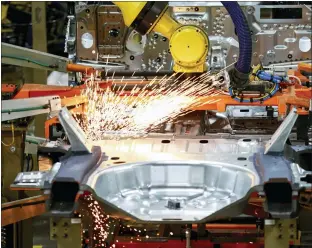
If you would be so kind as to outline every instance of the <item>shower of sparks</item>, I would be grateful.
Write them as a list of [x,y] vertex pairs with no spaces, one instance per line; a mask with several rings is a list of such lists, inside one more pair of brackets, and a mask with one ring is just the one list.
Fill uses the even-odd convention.
[[84,130],[88,139],[94,140],[98,140],[110,138],[118,138],[143,136],[149,132],[156,130],[162,124],[166,122],[171,122],[176,118],[191,112],[191,109],[210,103],[214,103],[220,100],[212,100],[204,102],[200,97],[219,95],[222,91],[216,89],[216,81],[212,81],[217,77],[208,72],[198,77],[191,77],[179,82],[179,77],[175,79],[176,74],[159,78],[155,77],[152,81],[142,87],[135,85],[130,91],[126,91],[127,82],[122,86],[118,86],[113,82],[112,88],[101,89],[92,76],[86,84],[86,89],[82,92],[82,96],[86,97],[88,101],[83,118],[77,119]]
[[[135,239],[141,242],[143,238],[149,239],[148,230],[142,225],[135,227],[131,225],[124,223],[119,219],[113,218],[105,213],[98,202],[93,198],[92,194],[88,195],[84,195],[81,199],[81,205],[80,213],[79,217],[82,217],[83,222],[85,225],[89,223],[88,227],[83,231],[88,230],[88,234],[84,237],[89,240],[89,246],[94,248],[99,247],[110,248],[114,248],[119,241],[118,239],[114,239],[113,243],[108,243],[109,237],[111,238],[111,235],[115,236],[122,235],[131,236],[131,239]],[[149,234],[153,234],[156,230],[152,229]],[[112,230],[117,232],[115,234]],[[116,228],[118,224],[119,228]]]
[[[78,216],[82,218],[84,226],[83,234],[87,234],[83,237],[88,240],[88,247],[99,248],[115,248],[119,242],[118,236],[130,237],[130,244],[133,241],[137,241],[141,242],[147,241],[152,237],[159,237],[160,235],[158,228],[158,225],[153,226],[149,225],[139,224],[110,217],[109,215],[105,214],[99,203],[95,200],[91,194],[85,195],[81,198],[81,208],[79,213],[82,213]],[[173,232],[170,232],[169,236],[173,236]],[[89,224],[87,229],[85,228],[87,224]],[[112,240],[112,234],[114,238]]]
[[104,214],[103,210],[102,209],[97,201],[93,199],[92,195],[88,195],[84,197],[85,202],[86,201],[88,209],[91,214],[93,227],[92,236],[93,242],[96,243],[94,247],[107,247],[106,240],[109,234],[107,231],[108,228],[109,216]]

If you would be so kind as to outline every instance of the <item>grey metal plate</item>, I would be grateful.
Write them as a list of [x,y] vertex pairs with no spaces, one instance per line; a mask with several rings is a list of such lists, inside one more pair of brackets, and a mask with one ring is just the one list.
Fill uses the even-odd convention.
[[[95,142],[109,157],[88,178],[83,186],[84,190],[91,190],[99,202],[108,214],[121,218],[130,219],[140,222],[159,223],[198,223],[225,217],[234,217],[242,213],[248,201],[249,195],[252,191],[262,192],[264,184],[272,179],[281,181],[302,187],[307,186],[300,183],[300,179],[306,172],[299,168],[297,164],[292,164],[281,155],[264,155],[265,144],[269,138],[264,136],[256,139],[245,137],[238,139],[211,138],[205,137],[173,137],[164,135],[131,140],[108,140]],[[168,206],[169,200],[173,204],[181,204],[176,209]]]
[[[177,221],[190,222],[199,221],[245,197],[249,190],[261,182],[253,163],[252,156],[259,144],[257,140],[243,139],[238,140],[217,139],[213,140],[187,139],[165,140],[161,138],[147,138],[144,139],[115,141],[111,140],[102,141],[96,144],[101,144],[102,148],[110,157],[88,178],[87,185],[93,190],[99,201],[110,208],[114,207],[109,214],[118,215],[120,211],[141,221],[153,221],[157,222],[168,221]],[[168,201],[179,202],[180,209],[168,209]]]
[[[193,222],[203,219],[208,216],[238,200],[244,197],[250,188],[256,185],[259,180],[255,172],[241,165],[233,165],[225,163],[202,161],[164,161],[162,162],[155,162],[131,164],[108,168],[97,174],[97,178],[94,188],[97,196],[136,217],[144,221],[154,221],[177,220]],[[180,202],[180,209],[172,209],[168,208],[168,201]]]
[[[289,62],[297,60],[307,60],[311,59],[311,50],[304,52],[299,49],[299,40],[304,37],[311,39],[311,14],[310,5],[266,5],[260,2],[239,2],[246,16],[252,35],[253,50],[252,65],[257,65],[260,61],[265,67],[273,63]],[[170,2],[169,7],[169,11],[172,17],[178,22],[185,25],[196,25],[202,28],[206,32],[209,37],[210,43],[210,49],[216,45],[222,47],[216,55],[209,52],[207,59],[207,66],[214,70],[213,56],[216,56],[228,65],[236,61],[239,51],[238,47],[226,41],[227,38],[231,38],[237,42],[237,38],[232,20],[228,16],[227,12],[220,2],[193,2],[187,1],[183,2]],[[122,44],[124,47],[131,36],[130,32],[126,33],[129,29],[124,29],[123,23],[120,24],[121,35],[111,43],[111,52],[107,50],[108,53],[104,53],[100,46],[94,43],[92,49],[82,49],[80,39],[77,40],[77,54],[84,54],[82,61],[87,60],[95,62],[101,62],[117,63],[124,66],[131,71],[144,71],[171,70],[173,63],[172,58],[168,51],[169,46],[168,39],[163,40],[159,35],[153,32],[141,38],[147,42],[142,42],[142,55],[125,48],[122,58],[116,56],[113,51]],[[102,27],[98,30],[100,32],[95,32],[96,19],[100,19],[109,12],[102,11],[96,12],[97,5],[82,6],[77,12],[77,30],[78,34],[88,32],[94,34],[94,40],[101,40],[104,34],[108,33],[109,29]],[[298,19],[263,19],[260,14],[262,9],[269,9],[272,8],[298,8],[302,13],[302,17]],[[117,11],[105,17],[110,27],[115,27],[116,23],[115,20],[121,17]],[[91,16],[87,15],[85,11],[86,7],[90,9]],[[195,7],[200,7],[200,11],[195,11]],[[226,52],[224,58],[221,51]],[[103,5],[98,9],[105,9]],[[106,60],[109,54],[109,61]],[[101,60],[101,56],[106,58]]]

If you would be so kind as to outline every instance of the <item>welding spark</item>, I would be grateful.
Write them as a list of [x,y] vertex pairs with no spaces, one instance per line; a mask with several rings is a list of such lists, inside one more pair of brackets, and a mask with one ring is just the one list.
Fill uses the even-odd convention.
[[93,195],[86,195],[85,197],[84,195],[84,200],[87,204],[88,209],[91,214],[93,226],[92,237],[95,243],[94,247],[107,247],[106,240],[109,234],[106,230],[107,226],[107,222],[109,221],[109,216],[104,214],[104,213],[98,202],[91,196]]
[[[130,91],[126,90],[127,82],[123,86],[119,86],[113,81],[113,87],[101,90],[93,75],[86,83],[87,87],[81,94],[89,100],[85,110],[84,118],[78,120],[85,132],[88,138],[92,140],[99,140],[111,138],[135,137],[144,135],[159,128],[160,125],[166,122],[171,122],[176,118],[192,111],[190,109],[206,104],[202,99],[203,96],[221,94],[221,90],[216,90],[212,83],[216,75],[212,75],[208,72],[198,77],[191,77],[187,78],[181,82],[179,79],[182,75],[174,80],[175,74],[158,78],[156,77],[142,87],[138,84],[133,87]],[[214,100],[208,103],[217,102],[219,100]]]

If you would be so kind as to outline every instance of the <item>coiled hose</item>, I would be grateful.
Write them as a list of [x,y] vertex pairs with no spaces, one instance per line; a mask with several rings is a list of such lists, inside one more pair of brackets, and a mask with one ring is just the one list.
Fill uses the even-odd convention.
[[263,96],[257,97],[244,98],[241,96],[236,95],[233,91],[232,87],[229,88],[229,93],[232,99],[233,99],[239,102],[246,103],[263,102],[267,100],[272,97],[279,91],[280,87],[279,83],[276,83],[271,91],[267,94]]
[[286,83],[287,80],[283,77],[276,75],[272,75],[264,71],[260,70],[258,70],[254,75],[262,80],[267,81],[274,83],[274,86],[272,90],[267,94],[263,96],[250,98],[245,98],[245,99],[241,96],[236,95],[234,92],[232,87],[229,88],[229,93],[232,98],[237,101],[246,103],[255,102],[262,102],[272,97],[279,91],[280,87],[280,83]]
[[244,80],[243,84],[248,83],[248,77],[251,69],[252,51],[252,43],[250,30],[248,25],[247,20],[242,10],[237,2],[230,2],[222,1],[223,6],[224,6],[231,17],[235,27],[239,42],[239,57],[237,62],[235,65],[236,70],[232,76],[231,80],[235,83],[240,84],[239,80]]

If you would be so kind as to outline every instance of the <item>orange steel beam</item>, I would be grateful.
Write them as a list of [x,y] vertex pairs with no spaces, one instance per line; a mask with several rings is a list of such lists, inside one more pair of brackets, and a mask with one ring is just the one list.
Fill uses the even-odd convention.
[[41,196],[37,196],[11,202],[2,204],[1,207],[1,226],[5,226],[11,224],[27,219],[40,215],[46,212],[46,206],[45,201],[47,198],[47,196],[39,195]]
[[[269,99],[261,103],[260,102],[246,103],[242,103],[235,100],[230,97],[231,96],[225,95],[209,96],[201,98],[201,103],[202,101],[203,105],[194,108],[194,110],[215,110],[219,112],[225,112],[226,110],[226,106],[229,105],[251,106],[277,106],[279,102],[279,97],[283,96],[282,95],[281,93],[277,93],[276,95]],[[212,103],[208,103],[206,104],[204,103],[209,101],[212,101]]]
[[[223,95],[200,97],[201,106],[193,108],[192,110],[209,110],[221,112],[225,112],[226,106],[231,105],[238,106],[278,106],[279,115],[282,116],[286,115],[287,111],[287,105],[292,105],[298,107],[298,114],[302,115],[306,115],[309,107],[309,101],[312,97],[312,88],[300,87],[302,88],[289,87],[289,89],[278,93],[269,99],[263,102],[246,103],[242,103],[233,99],[228,95]],[[25,84],[16,94],[13,99],[27,98],[52,95],[60,95],[62,106],[71,107],[70,112],[82,113],[84,109],[84,105],[87,101],[87,98],[81,96],[81,91],[85,89],[85,85],[73,87],[65,86],[53,86],[37,84]],[[58,123],[57,118],[52,118],[51,121],[47,121],[45,128],[45,135],[47,139],[49,135],[49,126]],[[116,83],[116,85],[126,85],[145,84],[149,81],[131,81]],[[2,85],[2,92],[13,92],[15,89],[15,85]],[[111,86],[113,82],[109,81],[99,83],[101,90]],[[81,69],[82,67],[76,67],[71,69]]]
[[[85,89],[87,85],[76,86],[72,87],[68,86],[54,86],[50,85],[32,84],[24,84],[18,92],[13,98],[13,99],[17,99],[34,97],[45,96],[54,95],[58,95],[62,98],[67,97],[81,96],[81,91]],[[99,88],[101,89],[105,89],[108,87],[112,86],[112,81],[107,81],[109,82],[100,82],[99,84]],[[131,81],[128,85],[133,85],[144,84],[144,81]],[[3,93],[5,88],[6,89],[12,87],[9,85],[6,85],[2,86],[2,91]],[[119,83],[113,83],[117,85],[115,86],[121,85],[123,85],[127,82],[121,82]]]
[[14,97],[13,99],[29,98],[34,97],[45,96],[54,95],[58,95],[62,98],[63,97],[71,97],[76,95],[80,95],[83,88],[84,87],[77,86],[79,87],[59,86],[42,85],[38,84],[25,84]]
[[288,75],[292,75],[297,77],[299,78],[301,82],[307,82],[309,81],[308,77],[307,77],[301,74],[304,72],[311,73],[312,71],[312,64],[303,63],[299,63],[298,66],[297,70],[290,70],[288,71]]
[[79,95],[80,96],[76,96],[67,98],[62,98],[61,101],[61,105],[64,106],[73,106],[82,104],[87,102],[87,98]]

